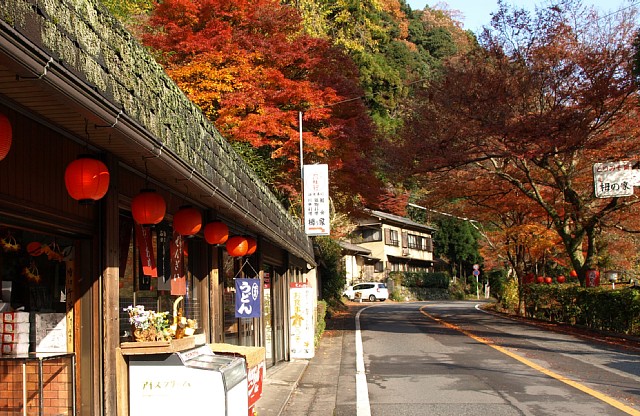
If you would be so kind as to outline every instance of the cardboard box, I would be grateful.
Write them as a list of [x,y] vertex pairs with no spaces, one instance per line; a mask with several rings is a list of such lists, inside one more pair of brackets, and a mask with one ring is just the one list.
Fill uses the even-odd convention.
[[13,355],[18,354],[25,354],[29,353],[29,343],[2,343],[2,354],[9,354]]
[[3,312],[2,314],[4,323],[10,322],[17,323],[28,323],[29,321],[29,316],[30,316],[29,312]]
[[30,339],[29,333],[3,333],[1,338],[1,342],[4,343],[29,343]]
[[24,333],[29,334],[30,330],[30,323],[28,322],[15,323],[11,322],[7,322],[5,321],[2,325],[2,333]]

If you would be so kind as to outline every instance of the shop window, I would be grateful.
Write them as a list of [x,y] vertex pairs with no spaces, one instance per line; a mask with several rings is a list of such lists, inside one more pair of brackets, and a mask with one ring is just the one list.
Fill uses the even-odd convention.
[[74,241],[58,236],[44,234],[37,232],[4,226],[0,226],[0,276],[2,283],[2,309],[22,310],[26,312],[55,312],[64,313],[66,309],[66,281],[67,273],[73,274],[74,252]]
[[224,321],[224,342],[235,345],[252,346],[256,344],[257,332],[256,320],[249,318],[236,318],[235,312],[235,298],[236,294],[235,283],[235,278],[239,277],[252,278],[258,278],[259,274],[256,270],[256,266],[243,257],[239,258],[231,256],[223,249],[223,299]]
[[14,324],[4,326],[4,334],[1,354],[18,354],[43,351],[65,353],[74,347],[67,344],[67,293],[72,293],[75,268],[75,240],[55,235],[0,224],[0,312],[17,312],[12,317]]
[[[120,253],[119,276],[120,333],[124,342],[130,340],[132,328],[129,319],[129,313],[125,310],[130,306],[144,306],[145,310],[169,313],[169,321],[173,321],[173,315],[177,312],[181,312],[183,316],[196,322],[198,327],[196,333],[202,332],[199,286],[194,275],[194,262],[192,258],[198,247],[203,242],[195,238],[185,238],[174,234],[169,224],[164,222],[152,227],[143,227],[134,223],[129,215],[120,215]],[[183,299],[176,303],[181,295]]]

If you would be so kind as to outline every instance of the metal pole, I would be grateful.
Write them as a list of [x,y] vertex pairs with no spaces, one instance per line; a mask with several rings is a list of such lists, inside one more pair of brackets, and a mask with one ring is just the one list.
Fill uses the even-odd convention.
[[302,120],[302,116],[303,114],[300,110],[299,115],[299,143],[300,163],[301,185],[301,190],[303,187],[303,183],[304,175],[303,168],[304,164],[303,159],[303,139]]
[[303,115],[302,111],[299,111],[299,151],[300,167],[301,189],[301,216],[303,227],[304,225],[305,216],[304,193],[304,172],[303,149],[303,140],[302,119]]

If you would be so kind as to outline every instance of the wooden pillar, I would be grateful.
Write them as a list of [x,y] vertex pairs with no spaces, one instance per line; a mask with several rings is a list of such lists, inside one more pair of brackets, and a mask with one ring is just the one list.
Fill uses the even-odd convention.
[[[103,263],[101,267],[102,275],[102,307],[103,349],[102,353],[103,377],[103,391],[104,415],[117,415],[119,406],[117,371],[120,360],[118,356],[119,342],[119,221],[118,190],[117,186],[118,180],[118,161],[110,154],[105,161],[110,173],[110,189],[102,202],[101,223],[101,237]],[[127,394],[119,399],[127,401]]]

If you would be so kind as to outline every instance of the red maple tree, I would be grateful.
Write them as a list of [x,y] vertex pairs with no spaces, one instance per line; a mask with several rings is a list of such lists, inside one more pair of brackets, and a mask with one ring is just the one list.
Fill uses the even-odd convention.
[[[481,186],[491,183],[507,192],[515,192],[543,211],[583,284],[586,270],[597,267],[597,248],[603,227],[614,220],[625,222],[635,210],[636,198],[595,198],[592,165],[596,162],[638,159],[640,147],[635,139],[640,132],[636,78],[632,71],[634,29],[633,10],[603,17],[583,8],[580,3],[569,0],[561,6],[540,9],[535,18],[503,4],[494,17],[494,30],[487,30],[481,39],[483,46],[464,57],[450,61],[440,79],[432,84],[414,121],[404,133],[405,155],[417,180],[427,178],[426,173],[441,170],[464,170],[467,178],[487,178],[476,182]],[[504,204],[504,199],[495,198],[494,205]]]
[[158,51],[167,71],[192,101],[199,105],[223,135],[231,141],[246,142],[268,154],[276,169],[271,179],[280,193],[295,197],[299,188],[299,151],[300,135],[299,114],[303,112],[302,133],[305,163],[329,163],[332,192],[336,205],[347,208],[355,204],[363,204],[378,192],[379,187],[369,155],[375,135],[373,124],[359,98],[364,94],[359,87],[357,68],[345,54],[330,45],[327,40],[308,36],[303,32],[300,18],[295,8],[281,4],[276,0],[164,0],[154,9],[143,37],[144,43]]

